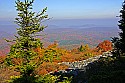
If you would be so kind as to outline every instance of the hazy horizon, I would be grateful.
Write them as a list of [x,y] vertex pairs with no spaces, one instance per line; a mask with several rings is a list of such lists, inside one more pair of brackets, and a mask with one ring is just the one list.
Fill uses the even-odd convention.
[[[117,27],[118,22],[118,18],[115,17],[119,15],[119,12],[122,6],[122,0],[117,0],[113,1],[109,0],[73,0],[72,1],[66,0],[60,0],[62,1],[56,0],[47,0],[43,1],[39,0],[35,0],[33,4],[33,11],[38,12],[42,10],[42,9],[46,7],[48,8],[46,14],[48,14],[49,18],[53,18],[43,24],[48,25],[48,28],[83,28],[100,27],[112,27],[117,28],[118,26]],[[17,17],[17,13],[15,5],[16,5],[15,2],[16,1],[18,0],[1,0],[0,3],[0,31],[11,32],[15,32],[17,27],[18,27],[14,22],[14,18]],[[25,0],[21,0],[23,1]]]
[[[112,27],[117,28],[118,26],[117,25],[118,19],[116,18],[109,18],[107,19],[51,19],[43,23],[43,24],[48,26],[48,29],[59,28],[85,28],[100,27],[100,28],[103,27],[101,28],[106,27]],[[2,21],[0,19],[0,29],[1,27],[0,31],[11,32],[12,32],[12,33],[16,31],[16,27],[17,28],[19,27],[13,22],[15,21],[6,21],[8,20],[4,21],[6,20]]]

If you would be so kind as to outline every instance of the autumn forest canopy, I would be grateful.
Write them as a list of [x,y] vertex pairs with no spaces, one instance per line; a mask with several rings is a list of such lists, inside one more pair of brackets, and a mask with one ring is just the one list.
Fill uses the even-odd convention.
[[[17,24],[18,28],[17,27],[16,33],[12,38],[6,37],[8,38],[4,38],[7,44],[3,44],[1,39],[0,46],[1,44],[0,53],[0,83],[124,83],[125,79],[124,80],[125,72],[125,18],[125,1],[123,2],[119,17],[120,19],[118,22],[118,26],[120,30],[118,36],[110,38],[111,39],[107,38],[113,31],[107,31],[113,29],[105,29],[104,31],[98,28],[98,30],[103,31],[98,33],[97,28],[81,29],[79,30],[85,30],[83,31],[77,31],[77,29],[71,29],[75,31],[73,32],[69,32],[68,29],[62,29],[58,30],[52,28],[50,34],[47,39],[44,38],[46,34],[44,34],[44,30],[49,27],[46,26],[44,22],[50,20],[49,15],[46,14],[48,8],[46,7],[44,8],[40,11],[38,13],[33,11],[33,4],[35,0],[28,0],[20,1],[22,0],[17,0],[15,3],[15,7],[17,12],[17,16],[15,19],[15,24]],[[84,32],[89,33],[89,35],[85,34],[83,34]],[[53,32],[57,30],[58,34]],[[61,43],[58,41],[60,38]],[[52,41],[51,44],[48,40]],[[80,36],[77,34],[79,32]],[[73,42],[77,42],[77,44],[75,43]],[[65,30],[67,31],[62,31]],[[106,33],[109,32],[108,34]],[[84,43],[82,42],[85,41]]]

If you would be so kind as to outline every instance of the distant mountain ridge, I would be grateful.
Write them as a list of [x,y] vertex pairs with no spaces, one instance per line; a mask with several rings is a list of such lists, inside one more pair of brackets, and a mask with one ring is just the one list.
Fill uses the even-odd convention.
[[[59,46],[70,47],[72,50],[72,45],[77,46],[81,44],[87,44],[93,47],[93,46],[97,46],[98,44],[99,43],[105,40],[111,40],[111,37],[118,36],[118,33],[119,31],[117,27],[95,27],[95,26],[87,28],[84,26],[89,26],[87,25],[83,25],[79,27],[75,26],[73,28],[71,27],[64,27],[66,28],[62,27],[62,28],[58,26],[54,26],[54,25],[52,26],[48,26],[44,31],[42,34],[46,34],[44,39],[42,39],[42,37],[41,36],[41,40],[43,40],[45,44],[54,43],[52,42],[57,41],[59,42]],[[3,25],[1,26],[0,24],[0,34],[0,39],[7,38],[13,38],[15,33],[16,33],[16,27],[18,26],[14,25]],[[3,27],[5,28],[1,28],[1,27]]]
[[82,28],[76,28],[78,27],[74,28],[50,28],[48,27],[46,31],[45,29],[45,33],[47,33],[46,37],[47,41],[53,42],[56,41],[54,40],[59,41],[59,45],[62,46],[66,46],[66,44],[69,48],[69,45],[77,45],[81,44],[85,43],[83,44],[88,44],[92,46],[97,46],[97,44],[105,40],[111,40],[111,37],[118,36],[118,33],[119,31],[117,27],[98,27]]

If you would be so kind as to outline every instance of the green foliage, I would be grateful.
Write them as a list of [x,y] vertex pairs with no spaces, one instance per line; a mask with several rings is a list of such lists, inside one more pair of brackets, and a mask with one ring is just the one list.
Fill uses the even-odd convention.
[[[19,0],[18,0],[15,2],[16,4],[15,8],[16,7],[18,12],[18,16],[19,17],[15,18],[15,23],[20,27],[18,28],[17,29],[17,34],[18,34],[12,42],[16,42],[11,46],[10,51],[6,59],[6,63],[9,65],[14,67],[16,71],[20,72],[21,76],[19,79],[19,80],[23,80],[19,82],[22,83],[33,83],[29,81],[33,78],[34,78],[34,72],[35,68],[39,66],[42,62],[38,55],[37,54],[34,50],[35,48],[40,47],[42,48],[42,44],[39,38],[37,38],[37,34],[40,34],[38,33],[42,31],[47,27],[41,24],[42,20],[46,19],[49,16],[44,14],[46,13],[47,7],[45,8],[39,13],[32,12],[32,5],[34,1],[35,0],[26,0],[23,2],[22,2]],[[34,60],[39,59],[36,61]],[[13,82],[16,83],[18,82]]]
[[28,76],[27,78],[24,76],[11,76],[11,80],[8,80],[9,83],[35,83],[36,78],[33,76]]
[[27,78],[29,79],[27,79],[23,76],[11,76],[11,80],[7,81],[10,83],[55,83],[57,81],[58,77],[56,76],[48,75],[44,75],[46,76],[31,76]]
[[66,79],[62,81],[64,82],[58,82],[61,83],[72,83],[72,77],[68,78],[69,77],[63,77]]
[[56,83],[56,81],[57,81],[59,77],[58,76],[48,75],[44,75],[46,76],[39,77],[39,79],[35,82],[38,83]]
[[125,72],[125,63],[124,65],[125,60],[124,62],[122,62],[118,59],[115,57],[109,57],[105,58],[100,58],[98,62],[98,63],[95,64],[96,69],[95,67],[95,69],[93,68],[89,70],[87,70],[88,74],[88,83],[124,83],[125,79],[124,80]]
[[92,56],[94,56],[93,53],[85,53],[84,56],[94,57]]
[[82,44],[78,49],[80,52],[84,52],[88,50],[89,50],[89,46],[87,45],[83,46]]
[[125,72],[125,71],[117,70],[118,71],[113,71],[109,73],[101,73],[97,75],[92,76],[89,80],[89,83],[124,83],[125,79],[124,80]]
[[81,44],[80,48],[77,49],[81,52],[85,50],[84,49],[82,45]]
[[65,78],[62,82],[58,82],[59,79],[60,81],[59,77],[61,76],[55,76],[51,75],[47,74],[49,75],[39,76],[31,76],[27,78],[29,79],[27,79],[23,76],[11,76],[11,80],[8,80],[9,83],[71,83],[72,79],[73,78],[63,77]]
[[119,33],[120,38],[116,37],[113,38],[112,41],[114,44],[114,50],[113,54],[118,57],[123,56],[125,56],[125,0],[122,5],[122,8],[120,12],[120,16],[118,17],[120,17],[120,21],[117,21],[120,23],[118,25],[120,30],[122,31]]
[[54,59],[59,60],[61,55],[63,55],[61,52],[61,50],[54,48],[49,48],[51,49],[46,49],[46,51],[44,53],[43,60],[47,62],[52,62]]
[[61,56],[61,54],[55,50],[51,49],[49,49],[45,51],[44,58],[43,56],[44,61],[49,62],[51,62],[55,59],[53,58],[60,59],[59,56]]
[[[15,40],[13,40],[14,44],[11,46],[10,51],[6,59],[6,64],[13,67],[16,71],[20,73],[20,76],[13,76],[10,78],[12,79],[7,82],[12,83],[54,83],[59,80],[57,79],[60,77],[49,75],[42,76],[36,75],[35,70],[40,64],[44,61],[52,62],[54,57],[58,58],[61,54],[61,53],[57,51],[55,45],[53,46],[55,47],[51,47],[44,52],[44,56],[42,57],[34,50],[37,48],[42,48],[42,44],[39,38],[37,38],[38,33],[42,31],[47,27],[41,24],[42,20],[46,19],[49,16],[44,14],[46,13],[47,7],[45,8],[39,13],[32,12],[32,5],[34,1],[35,0],[26,0],[23,2],[22,2],[19,0],[16,1],[16,7],[18,12],[18,16],[19,17],[15,18],[15,23],[20,27],[18,28],[17,29],[17,36],[15,36]],[[66,78],[63,83],[70,83],[71,79]]]

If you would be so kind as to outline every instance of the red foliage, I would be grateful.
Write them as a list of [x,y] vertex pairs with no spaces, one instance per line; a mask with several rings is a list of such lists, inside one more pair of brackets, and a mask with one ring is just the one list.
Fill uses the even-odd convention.
[[[88,46],[84,48],[88,50],[86,50],[82,52],[80,52],[77,48],[70,51],[68,51],[64,49],[58,48],[58,44],[57,42],[53,42],[55,43],[50,45],[46,48],[43,48],[39,47],[34,49],[35,52],[37,52],[38,56],[39,57],[34,59],[36,62],[40,60],[38,59],[42,59],[46,52],[46,51],[51,54],[54,54],[53,62],[44,62],[36,69],[36,73],[42,75],[44,75],[50,72],[54,71],[63,70],[67,68],[69,68],[65,65],[59,64],[57,63],[64,62],[72,62],[86,59],[95,55],[99,55],[100,53],[112,50],[112,43],[110,41],[106,40],[104,41],[99,44],[98,45],[95,49],[88,49]],[[23,60],[19,58],[16,58],[12,59],[13,63],[17,64],[17,65],[22,63]],[[0,63],[4,62],[4,61],[6,57],[4,56],[0,56]],[[56,55],[60,55],[58,57],[58,59]],[[87,56],[84,54],[88,54]]]
[[106,40],[98,44],[99,45],[95,48],[99,51],[102,52],[111,51],[112,49],[112,42],[108,41],[110,40]]

